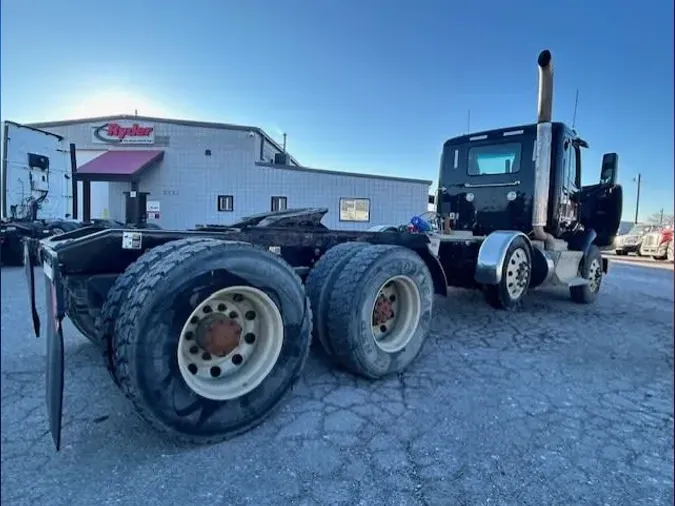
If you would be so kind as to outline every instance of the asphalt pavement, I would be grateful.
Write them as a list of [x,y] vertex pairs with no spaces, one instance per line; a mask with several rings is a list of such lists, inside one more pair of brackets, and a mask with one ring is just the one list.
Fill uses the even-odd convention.
[[[572,304],[565,288],[539,289],[529,295],[522,309],[512,314],[491,310],[476,291],[452,290],[449,298],[436,300],[434,330],[420,357],[404,375],[383,381],[369,382],[329,368],[319,353],[312,353],[300,383],[279,412],[260,427],[232,441],[199,449],[178,449],[145,426],[109,378],[97,351],[67,322],[66,327],[66,387],[62,452],[55,453],[47,428],[44,388],[45,341],[32,336],[22,269],[2,268],[1,373],[1,496],[3,505],[204,505],[402,505],[673,505],[673,272],[613,261],[596,306]],[[38,271],[39,303],[43,304],[41,275]]]

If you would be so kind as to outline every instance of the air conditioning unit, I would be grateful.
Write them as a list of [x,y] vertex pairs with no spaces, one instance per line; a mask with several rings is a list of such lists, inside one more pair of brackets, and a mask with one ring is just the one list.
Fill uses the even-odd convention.
[[285,153],[281,152],[283,153],[276,153],[274,157],[274,164],[281,165],[289,165],[290,163],[290,155],[289,157],[288,153]]

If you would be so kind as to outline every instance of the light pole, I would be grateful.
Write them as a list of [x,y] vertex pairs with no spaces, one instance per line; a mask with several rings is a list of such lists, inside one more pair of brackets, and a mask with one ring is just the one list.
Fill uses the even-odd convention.
[[634,181],[637,182],[637,194],[636,201],[635,220],[635,224],[639,223],[638,222],[639,205],[640,197],[641,179],[641,175],[639,172]]

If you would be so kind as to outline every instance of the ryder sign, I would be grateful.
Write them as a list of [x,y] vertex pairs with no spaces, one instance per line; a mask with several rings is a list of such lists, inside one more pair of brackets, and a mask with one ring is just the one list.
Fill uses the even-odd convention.
[[99,144],[154,144],[154,125],[133,121],[111,121],[102,125],[92,127],[92,142]]

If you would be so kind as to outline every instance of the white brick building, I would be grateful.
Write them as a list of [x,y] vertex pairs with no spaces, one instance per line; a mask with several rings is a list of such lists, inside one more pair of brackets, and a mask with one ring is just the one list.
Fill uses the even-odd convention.
[[31,126],[61,135],[77,148],[78,177],[91,182],[78,183],[78,218],[83,219],[83,202],[90,201],[91,218],[105,218],[123,221],[125,216],[125,193],[133,189],[148,193],[148,221],[157,223],[163,228],[190,228],[198,224],[229,224],[242,217],[279,208],[326,207],[329,211],[323,223],[330,228],[366,229],[378,225],[406,223],[413,216],[427,210],[430,181],[338,172],[303,167],[291,156],[275,161],[275,155],[283,155],[281,147],[259,128],[243,126],[132,116],[116,116],[31,124]]

